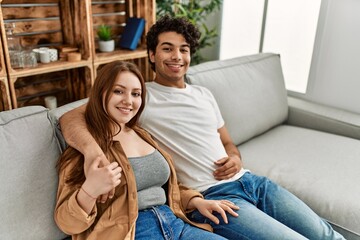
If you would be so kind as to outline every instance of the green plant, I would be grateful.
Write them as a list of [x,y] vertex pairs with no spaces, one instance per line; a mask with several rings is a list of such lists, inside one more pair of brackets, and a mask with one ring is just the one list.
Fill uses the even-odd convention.
[[209,29],[206,22],[208,15],[214,12],[219,10],[223,0],[156,0],[157,8],[157,18],[167,14],[174,17],[185,17],[191,22],[198,27],[201,32],[200,44],[198,50],[192,57],[192,65],[197,64],[205,60],[202,55],[200,50],[206,47],[213,46],[215,38],[218,36],[216,27]]
[[99,26],[97,30],[97,34],[100,40],[104,41],[108,41],[112,39],[112,30],[110,26],[103,24]]

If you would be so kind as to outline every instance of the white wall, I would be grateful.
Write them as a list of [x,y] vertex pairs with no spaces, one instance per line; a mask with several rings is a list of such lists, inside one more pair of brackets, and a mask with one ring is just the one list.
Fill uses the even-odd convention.
[[360,113],[360,16],[360,0],[323,0],[321,8],[318,30],[315,42],[315,49],[309,78],[307,94],[303,97],[317,102]]
[[258,53],[260,48],[260,43],[263,18],[264,0],[223,0],[222,17],[220,47],[220,59],[227,59],[245,55],[249,55]]

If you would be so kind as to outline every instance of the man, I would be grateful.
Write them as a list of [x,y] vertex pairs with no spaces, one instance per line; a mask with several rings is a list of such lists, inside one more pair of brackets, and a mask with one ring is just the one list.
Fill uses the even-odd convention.
[[[260,177],[243,168],[240,154],[230,137],[216,102],[209,90],[199,86],[185,84],[185,75],[190,65],[191,55],[196,51],[200,34],[196,27],[183,18],[172,18],[165,16],[157,21],[151,28],[147,34],[147,44],[149,60],[156,75],[155,80],[147,84],[147,104],[140,119],[140,125],[151,133],[161,146],[172,155],[177,172],[179,181],[186,186],[200,191],[206,199],[226,199],[238,206],[238,217],[229,216],[228,223],[221,221],[217,223],[212,222],[197,211],[192,212],[189,217],[195,221],[211,223],[215,233],[219,234],[229,239],[341,239],[343,238],[301,201],[289,192],[264,177]],[[69,144],[75,147],[85,155],[87,164],[97,157],[107,161],[99,147],[85,129],[80,108],[67,113],[61,120],[64,135]]]

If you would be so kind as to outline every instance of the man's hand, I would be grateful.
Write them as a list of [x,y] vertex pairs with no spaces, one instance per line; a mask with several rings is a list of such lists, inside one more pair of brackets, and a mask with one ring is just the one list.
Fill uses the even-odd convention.
[[232,177],[237,173],[239,172],[242,167],[242,163],[240,157],[236,155],[231,156],[227,157],[221,159],[214,162],[216,164],[217,168],[213,173],[214,176],[216,180],[224,180],[228,179]]
[[228,218],[227,220],[226,211],[230,214],[235,217],[238,217],[238,215],[233,209],[237,210],[240,208],[239,207],[230,201],[226,200],[206,200],[202,198],[198,197],[194,197],[196,198],[192,198],[189,202],[189,208],[194,208],[194,207],[204,216],[208,218],[216,224],[220,224],[220,220],[213,214],[214,211],[219,213],[223,219],[226,224],[228,223]]
[[[93,162],[98,162],[98,167],[100,168],[106,166],[107,166],[111,163],[109,161],[103,153],[99,154],[96,154],[95,158],[92,154],[85,154],[84,157],[85,158],[84,165],[84,171],[86,178],[91,167]],[[113,188],[107,193],[103,194],[98,197],[97,201],[100,202],[104,203],[109,199],[113,198],[113,197],[115,193],[115,188]]]

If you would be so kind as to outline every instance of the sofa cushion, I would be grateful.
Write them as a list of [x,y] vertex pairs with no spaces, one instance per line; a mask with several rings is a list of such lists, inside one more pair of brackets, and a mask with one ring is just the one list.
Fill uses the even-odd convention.
[[292,192],[310,206],[315,212],[335,226],[334,228],[344,235],[348,239],[359,239],[360,235],[360,222],[359,218],[360,214],[360,176],[359,172],[360,166],[360,141],[350,138],[308,129],[292,126],[283,125],[275,128],[270,131],[239,146],[245,167],[249,169],[256,174],[266,176]]
[[0,173],[0,210],[1,214],[0,225],[0,239],[50,239],[63,239],[66,235],[59,230],[54,221],[53,215],[54,211],[58,179],[55,165],[60,153],[59,144],[55,136],[53,127],[49,119],[48,110],[43,107],[37,106],[30,106],[0,113],[0,160],[1,164]]
[[189,69],[187,76],[187,81],[192,84],[200,85],[208,88],[214,94],[222,113],[227,128],[235,144],[237,145],[253,137],[262,133],[271,128],[280,124],[286,120],[288,112],[287,97],[279,55],[270,53],[263,53],[244,57],[240,57],[226,60],[207,62],[194,66]]

